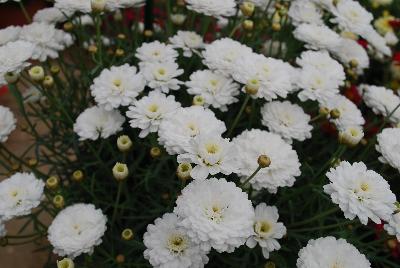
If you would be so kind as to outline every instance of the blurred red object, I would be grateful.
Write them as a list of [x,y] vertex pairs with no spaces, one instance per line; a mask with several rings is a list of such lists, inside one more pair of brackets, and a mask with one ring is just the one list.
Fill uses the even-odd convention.
[[[0,28],[4,28],[13,25],[23,25],[28,23],[22,12],[18,3],[12,1],[8,3],[1,4],[0,13],[1,20],[0,21]],[[46,7],[46,1],[38,0],[32,0],[28,1],[23,1],[26,9],[31,17],[35,14],[37,10],[42,9]]]
[[352,85],[344,91],[344,95],[354,103],[357,105],[360,105],[362,101],[362,97],[359,93],[357,89],[356,85]]
[[395,52],[393,56],[393,58],[392,58],[395,63],[396,64],[400,64],[400,52]]
[[390,24],[392,28],[400,28],[400,19],[393,19],[395,20],[390,20],[389,23]]
[[7,93],[8,91],[8,90],[7,86],[4,86],[0,88],[0,96],[1,96]]

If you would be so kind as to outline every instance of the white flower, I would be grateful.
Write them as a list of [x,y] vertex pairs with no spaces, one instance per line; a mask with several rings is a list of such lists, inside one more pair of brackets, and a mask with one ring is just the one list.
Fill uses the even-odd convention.
[[180,220],[175,214],[167,213],[160,218],[156,219],[154,223],[147,226],[147,231],[143,237],[143,241],[146,248],[144,252],[144,256],[150,263],[153,267],[160,268],[173,268],[177,267],[182,268],[202,268],[208,262],[207,251],[203,250],[197,242],[193,240],[186,234],[186,230],[178,225]]
[[75,12],[90,13],[91,11],[91,0],[55,0],[55,2],[54,6],[62,11],[62,12],[71,13],[71,14]]
[[200,70],[193,73],[190,77],[190,81],[186,82],[187,90],[189,94],[202,96],[207,107],[211,105],[211,106],[218,109],[222,111],[227,111],[227,105],[231,104],[239,100],[234,96],[240,95],[239,85],[235,83],[232,79],[228,78],[221,74],[208,70]]
[[391,217],[388,223],[384,225],[384,229],[391,235],[395,235],[398,241],[400,241],[400,212],[398,212]]
[[106,9],[112,11],[114,11],[120,9],[134,7],[139,7],[145,4],[145,0],[107,0],[106,3]]
[[274,206],[268,206],[264,203],[260,203],[260,204],[256,206],[255,211],[254,230],[254,234],[247,240],[246,245],[250,248],[254,248],[258,243],[262,249],[262,251],[264,258],[269,259],[269,253],[276,250],[279,250],[281,247],[277,239],[281,239],[286,233],[286,228],[283,223],[279,222],[278,221],[279,216],[277,208]]
[[344,130],[349,127],[356,126],[363,126],[365,122],[361,112],[354,103],[344,96],[338,94],[333,97],[326,100],[322,100],[319,105],[325,107],[331,110],[336,109],[341,113],[338,119],[330,118],[330,122],[334,123],[339,130]]
[[377,141],[376,150],[382,154],[382,156],[378,158],[382,163],[387,163],[394,168],[398,169],[400,172],[400,128],[387,128],[377,135]]
[[265,188],[271,193],[276,193],[279,186],[280,187],[291,186],[294,184],[295,178],[301,174],[299,160],[296,151],[278,135],[257,129],[254,129],[245,131],[237,137],[233,139],[233,143],[237,146],[238,153],[238,166],[239,170],[238,175],[242,176],[242,181],[245,181],[259,166],[257,160],[261,155],[267,156],[272,161],[269,167],[263,168],[253,177],[250,183],[255,190],[260,190]]
[[73,19],[73,23],[79,25],[79,24],[83,26],[90,26],[94,25],[94,23],[93,19],[90,15],[86,14],[83,15],[79,16],[78,16]]
[[72,44],[72,39],[71,35],[61,30],[56,29],[54,25],[41,22],[33,22],[32,24],[26,25],[22,27],[20,34],[20,39],[26,41],[32,42],[35,46],[34,55],[31,57],[40,61],[45,61],[48,57],[53,58],[58,58],[58,52],[64,49],[68,46]]
[[183,55],[186,57],[191,57],[193,54],[193,52],[196,52],[204,47],[204,45],[202,37],[196,33],[191,31],[178,31],[177,34],[169,38],[169,41],[174,48],[179,48],[183,50]]
[[3,143],[7,141],[10,134],[16,127],[16,120],[14,115],[11,110],[7,107],[1,106],[0,104],[0,142]]
[[362,37],[366,39],[370,45],[372,45],[378,53],[378,54],[382,54],[387,56],[391,56],[392,53],[390,48],[387,44],[385,38],[380,35],[371,25],[365,32]]
[[339,45],[340,37],[339,35],[328,27],[324,25],[317,25],[304,23],[297,26],[293,33],[295,38],[306,43],[308,48],[313,49],[325,49],[329,50],[333,49]]
[[364,48],[355,41],[351,39],[341,38],[338,46],[334,48],[331,52],[337,57],[339,61],[348,66],[352,60],[357,62],[357,70],[360,75],[363,71],[363,70],[369,67],[369,58],[367,53]]
[[[253,80],[258,82],[260,86],[257,93],[251,97],[256,98],[263,98],[269,101],[278,97],[286,98],[288,94],[295,89],[294,80],[298,78],[294,73],[294,68],[289,64],[277,59],[272,58],[268,58],[263,55],[254,53],[250,53],[243,57],[238,58],[233,65],[234,66],[231,72],[233,79],[244,85]],[[242,91],[245,91],[245,87],[243,87]]]
[[312,268],[333,267],[348,268],[370,268],[371,264],[364,255],[359,252],[354,246],[343,239],[337,239],[333,237],[325,237],[314,240],[309,240],[307,246],[299,250],[299,257],[297,261],[297,268]]
[[158,41],[153,41],[155,42],[147,43],[143,43],[142,46],[137,49],[136,52],[135,56],[141,61],[141,64],[155,63],[160,62],[174,62],[175,60],[178,56],[178,52],[174,49],[172,45],[168,45],[163,43],[161,43]]
[[385,40],[386,40],[386,44],[390,46],[395,46],[399,41],[398,37],[396,35],[393,31],[391,31],[387,32],[384,36]]
[[368,85],[360,85],[359,88],[362,92],[362,96],[364,101],[366,105],[372,109],[375,114],[380,114],[386,117],[391,114],[390,118],[389,118],[391,122],[396,123],[400,123],[400,97],[394,94],[393,91],[384,87]]
[[80,138],[80,140],[96,140],[100,137],[105,139],[115,134],[119,131],[122,130],[122,126],[126,119],[116,110],[107,111],[103,108],[97,106],[93,106],[95,107],[88,108],[79,115],[73,127],[74,131]]
[[8,42],[12,42],[17,40],[19,36],[20,30],[21,32],[21,27],[17,26],[9,26],[3,29],[0,29],[0,46],[2,46],[8,43]]
[[160,124],[164,117],[178,109],[181,106],[179,102],[176,102],[174,96],[167,96],[157,91],[151,91],[149,95],[142,98],[140,100],[134,101],[133,105],[129,107],[129,111],[125,114],[132,120],[129,121],[132,128],[139,128],[142,130],[138,136],[142,138],[146,137],[149,133],[153,132],[157,132]]
[[308,0],[296,0],[291,3],[288,13],[289,17],[291,18],[294,25],[298,25],[302,23],[308,23],[316,25],[320,25],[324,24],[322,17],[323,14],[321,9],[314,3]]
[[52,251],[60,256],[67,256],[71,258],[74,258],[84,253],[93,254],[94,247],[101,244],[102,240],[101,239],[107,229],[106,225],[107,219],[100,209],[96,209],[93,204],[75,204],[64,209],[57,215],[51,224],[48,229],[48,240],[54,248]]
[[183,69],[179,69],[178,63],[172,62],[156,62],[154,63],[148,63],[143,66],[142,72],[145,79],[149,87],[162,92],[167,93],[171,90],[178,90],[183,82],[176,78],[184,73]]
[[182,190],[182,194],[178,197],[174,211],[183,220],[177,224],[183,227],[187,230],[187,235],[196,242],[201,243],[201,247],[205,250],[212,248],[219,252],[232,252],[238,247],[244,244],[249,236],[253,233],[254,210],[251,203],[246,193],[239,188],[232,182],[228,182],[224,179],[211,178],[207,180],[194,180]]
[[373,19],[373,15],[366,10],[359,2],[351,0],[347,0],[343,1],[338,1],[334,9],[331,10],[335,17],[332,21],[339,24],[342,29],[352,32],[356,34],[361,35],[366,31],[366,29],[370,27],[370,24]]
[[158,141],[164,146],[170,155],[184,153],[187,146],[189,146],[190,140],[200,134],[211,133],[215,135],[220,135],[227,130],[224,123],[216,118],[215,114],[211,110],[198,106],[194,106],[190,107],[177,109],[174,113],[168,114],[162,121],[159,127],[159,132],[158,130],[159,137]]
[[32,209],[37,207],[40,203],[43,195],[44,187],[45,186],[44,182],[38,179],[31,173],[16,173],[7,179],[3,180],[0,184],[0,219],[5,220],[9,220],[15,217],[22,216],[30,214]]
[[358,145],[361,140],[364,136],[363,128],[360,126],[354,125],[356,126],[349,126],[345,128],[341,129],[339,129],[338,137],[340,142],[351,147]]
[[186,0],[185,3],[187,4],[187,8],[196,12],[204,14],[208,16],[212,16],[217,18],[222,16],[226,16],[226,17],[235,15],[236,9],[236,4],[234,0]]
[[310,119],[310,116],[304,112],[302,108],[296,104],[293,104],[288,101],[275,101],[267,103],[261,108],[262,122],[264,126],[268,127],[269,131],[279,135],[286,141],[291,144],[293,139],[295,140],[303,141],[306,139],[311,138],[311,133],[312,127],[309,123]]
[[208,66],[211,70],[216,70],[229,77],[233,69],[236,59],[246,57],[253,52],[250,48],[230,38],[224,38],[215,41],[210,44],[206,45],[205,49],[202,54],[204,58],[203,60],[204,64]]
[[90,88],[91,93],[98,105],[102,106],[107,110],[111,110],[123,106],[127,106],[133,103],[136,98],[144,89],[145,85],[145,81],[142,75],[138,73],[136,67],[126,64],[121,66],[113,66],[109,69],[104,69],[97,78],[94,79],[93,84]]
[[33,21],[36,22],[42,22],[52,24],[63,22],[64,22],[69,18],[66,16],[70,14],[63,13],[60,9],[53,7],[49,7],[51,8],[45,8],[37,11],[33,17]]
[[233,143],[229,142],[229,139],[225,139],[212,133],[205,134],[201,134],[192,139],[189,144],[185,149],[185,153],[178,155],[177,159],[178,163],[192,163],[197,165],[192,170],[190,174],[193,179],[206,179],[208,175],[214,175],[221,173],[225,175],[229,175],[233,172],[237,172],[236,163],[236,156],[237,152]]
[[391,191],[388,183],[383,177],[374,171],[368,170],[365,164],[361,162],[351,164],[343,160],[337,168],[331,168],[329,172],[326,174],[330,181],[330,183],[324,186],[324,191],[331,196],[332,201],[340,207],[347,219],[353,219],[357,216],[362,224],[366,225],[369,219],[376,223],[381,223],[381,219],[388,220],[394,211],[395,207],[396,197]]

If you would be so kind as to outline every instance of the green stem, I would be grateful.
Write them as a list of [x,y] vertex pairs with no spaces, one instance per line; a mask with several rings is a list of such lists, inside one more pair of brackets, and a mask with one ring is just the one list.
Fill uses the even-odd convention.
[[119,182],[118,187],[116,200],[115,201],[113,214],[111,223],[111,227],[115,226],[114,225],[114,221],[115,222],[118,210],[118,207],[120,200],[122,190],[123,182]]
[[103,65],[102,52],[102,48],[101,31],[101,25],[102,21],[101,18],[101,14],[99,13],[100,14],[96,14],[95,21],[96,19],[96,40],[98,52],[97,54],[98,56],[98,65],[99,63],[101,67]]
[[229,38],[232,38],[236,31],[240,28],[242,24],[245,19],[246,18],[241,18],[243,19],[240,19],[239,23],[235,25],[231,32],[230,31]]
[[336,207],[333,208],[325,211],[313,217],[306,220],[295,223],[289,226],[288,227],[288,228],[305,225],[311,223],[327,216],[331,214],[332,214],[336,213],[339,209]]
[[31,23],[32,21],[32,20],[23,3],[22,0],[20,1],[18,1],[20,8],[28,23]]
[[231,137],[232,134],[243,113],[249,100],[250,100],[250,96],[251,95],[247,94],[245,99],[241,107],[239,112],[234,120],[234,121],[227,135],[229,137]]
[[240,187],[242,188],[254,178],[255,176],[262,168],[263,167],[259,166],[258,167],[243,183],[241,183]]

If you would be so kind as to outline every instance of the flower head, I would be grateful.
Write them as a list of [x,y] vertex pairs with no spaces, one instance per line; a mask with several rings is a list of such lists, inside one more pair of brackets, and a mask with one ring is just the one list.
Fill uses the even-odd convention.
[[177,34],[169,38],[169,40],[171,44],[174,48],[178,48],[183,50],[183,56],[187,57],[191,57],[193,54],[193,52],[198,52],[198,50],[203,48],[204,46],[203,40],[201,36],[194,32],[190,31],[178,31]]
[[11,111],[8,107],[5,107],[0,105],[0,142],[2,142],[2,143],[7,141],[10,134],[16,127],[16,120],[13,113]]
[[174,62],[158,62],[156,63],[148,63],[143,66],[142,71],[143,74],[148,86],[151,88],[158,90],[162,92],[167,93],[171,90],[178,90],[183,82],[177,79],[177,78],[185,72]]
[[235,14],[236,8],[236,4],[234,0],[186,0],[187,8],[194,11],[198,13],[201,13],[208,16],[212,16],[218,18],[224,16],[229,17],[227,16],[232,16]]
[[381,153],[382,156],[378,159],[383,163],[387,163],[396,169],[400,170],[400,128],[385,128],[382,132],[377,135],[377,141],[376,150]]

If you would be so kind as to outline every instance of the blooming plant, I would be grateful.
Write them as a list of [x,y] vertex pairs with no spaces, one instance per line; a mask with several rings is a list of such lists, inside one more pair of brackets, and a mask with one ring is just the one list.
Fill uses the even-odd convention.
[[[39,249],[49,254],[45,267],[148,267],[171,268],[234,267],[340,268],[400,267],[400,206],[397,198],[400,192],[400,56],[397,52],[400,6],[399,1],[384,0],[211,0],[56,0],[30,18],[22,1],[0,1],[1,5],[19,5],[30,23],[24,26],[10,26],[0,30],[0,86],[7,86],[20,111],[0,106],[0,246],[25,244],[47,239],[46,246]],[[29,137],[21,154],[14,153],[8,142],[16,131],[24,131]],[[8,223],[17,218],[25,222],[19,233],[7,232]]]

